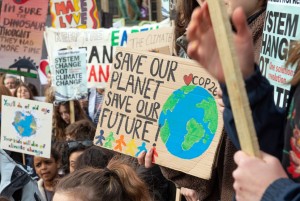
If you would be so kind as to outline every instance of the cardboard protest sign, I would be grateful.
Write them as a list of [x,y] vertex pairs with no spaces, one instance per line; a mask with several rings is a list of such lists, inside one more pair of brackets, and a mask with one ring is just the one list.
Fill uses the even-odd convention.
[[82,98],[87,95],[86,62],[86,53],[85,49],[81,49],[75,50],[63,50],[57,51],[53,58],[50,62],[52,67],[51,66],[53,76],[52,77],[52,84],[55,89],[55,100],[59,102],[62,101],[77,100]]
[[43,38],[43,33],[45,26],[48,4],[48,0],[42,0],[38,1],[32,0],[3,0],[2,5],[0,23],[0,71],[12,74],[17,74],[29,77],[37,77],[37,67],[41,58]]
[[1,148],[12,151],[49,158],[50,158],[51,143],[52,127],[52,123],[53,105],[48,103],[35,101],[7,96],[2,96],[2,104],[1,131]]
[[[61,49],[66,49],[70,47],[75,48],[82,48],[87,50],[87,72],[88,88],[96,87],[97,88],[105,88],[109,78],[115,46],[121,46],[126,44],[128,39],[128,35],[132,33],[147,31],[160,28],[160,24],[153,24],[140,27],[135,26],[133,27],[128,27],[117,29],[116,28],[108,29],[103,28],[97,29],[60,29],[46,28],[45,39],[49,56],[49,58],[53,57],[52,53]],[[168,25],[162,25],[163,27]]]
[[118,48],[115,55],[112,74],[108,85],[95,137],[94,143],[99,146],[133,156],[138,156],[142,151],[146,151],[153,147],[154,151],[153,162],[174,169],[205,179],[209,179],[223,127],[222,115],[219,111],[215,98],[217,96],[218,82],[196,63],[189,60],[154,53]]
[[95,0],[50,0],[50,10],[52,18],[52,27],[59,28],[99,28],[100,24],[96,2]]
[[300,3],[296,1],[288,1],[282,2],[274,0],[269,0],[266,13],[266,18],[263,33],[262,46],[259,65],[262,73],[270,82],[274,87],[274,98],[276,105],[283,108],[287,107],[287,102],[289,94],[290,86],[288,83],[292,78],[294,74],[296,66],[289,66],[287,69],[285,66],[286,61],[288,57],[288,52],[291,47],[291,45],[294,41],[298,41],[300,38],[300,24],[299,15]]
[[166,28],[161,28],[157,30],[153,30],[145,32],[134,33],[129,35],[126,47],[131,48],[137,50],[155,50],[155,49],[164,47],[168,46],[169,48],[169,52],[171,53],[173,49],[174,39],[174,28],[172,27],[164,27]]

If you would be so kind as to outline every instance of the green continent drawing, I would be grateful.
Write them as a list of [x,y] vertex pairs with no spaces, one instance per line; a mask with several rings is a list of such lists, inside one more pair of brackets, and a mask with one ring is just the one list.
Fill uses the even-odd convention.
[[160,131],[160,135],[162,139],[162,140],[165,144],[169,138],[170,134],[170,131],[168,121],[166,120],[164,124],[161,128]]
[[205,130],[201,124],[197,123],[198,122],[194,119],[192,119],[187,122],[187,128],[186,128],[188,132],[184,137],[184,140],[182,144],[182,149],[185,151],[189,150],[193,145],[201,140],[201,138],[203,138],[205,134]]
[[203,118],[204,122],[205,122],[209,123],[208,127],[212,133],[215,133],[217,129],[218,123],[218,112],[215,100],[211,97],[210,97],[205,100],[202,100],[201,103],[196,104],[196,107],[201,108],[204,110],[204,116]]

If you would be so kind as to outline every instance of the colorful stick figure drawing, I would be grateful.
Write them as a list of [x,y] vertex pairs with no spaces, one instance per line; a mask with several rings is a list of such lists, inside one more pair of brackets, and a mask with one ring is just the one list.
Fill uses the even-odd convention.
[[104,135],[104,131],[102,130],[100,130],[100,135],[96,136],[95,139],[98,139],[96,143],[97,144],[101,144],[99,145],[103,146],[103,142],[101,141],[105,141],[105,137],[102,135]]
[[146,144],[144,141],[141,146],[138,147],[138,151],[135,156],[138,157],[139,154],[144,151],[147,152]]
[[125,152],[125,153],[130,155],[133,156],[134,156],[134,154],[137,148],[137,146],[134,139],[133,139],[128,143],[127,144],[127,148]]
[[112,132],[110,132],[109,136],[108,136],[106,141],[104,145],[104,147],[111,149],[112,149],[113,146],[112,145],[113,142],[115,142],[115,139],[113,135],[115,134]]
[[126,143],[124,141],[124,135],[121,135],[119,139],[117,140],[116,141],[117,144],[114,149],[116,152],[118,150],[122,152],[122,145],[125,146],[126,146]]
[[158,154],[156,150],[156,145],[157,144],[153,143],[153,149],[152,147],[153,150],[152,163],[155,163],[155,157],[158,157]]

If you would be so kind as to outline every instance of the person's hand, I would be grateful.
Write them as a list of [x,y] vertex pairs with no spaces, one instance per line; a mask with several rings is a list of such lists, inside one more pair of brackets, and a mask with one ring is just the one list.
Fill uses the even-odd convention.
[[236,201],[252,201],[261,200],[263,194],[269,185],[271,184],[276,180],[280,178],[287,178],[287,175],[281,165],[280,161],[276,158],[268,154],[261,152],[262,159],[257,158],[255,157],[249,156],[245,153],[239,150],[234,156],[234,160],[238,167],[233,173],[234,182],[233,187],[236,193]]
[[152,164],[153,149],[152,148],[147,152],[144,151],[139,154],[137,158],[138,159],[138,163],[141,165],[143,165],[147,168],[150,168],[154,166],[153,162]]
[[181,187],[180,191],[183,196],[185,197],[186,201],[199,201],[198,196],[198,194],[195,190],[182,187]]
[[[203,67],[207,69],[210,74],[216,78],[220,82],[224,83],[225,80],[219,54],[217,49],[216,40],[213,29],[207,3],[205,2],[201,8],[196,8],[193,12],[191,20],[189,25],[187,29],[187,37],[189,41],[188,48],[188,53],[189,57],[195,60],[200,63]],[[233,35],[234,39],[234,43],[236,48],[236,55],[244,78],[249,77],[254,71],[254,57],[253,42],[251,33],[249,28],[247,24],[246,17],[241,7],[235,9],[232,15],[232,21],[237,31],[237,33]]]

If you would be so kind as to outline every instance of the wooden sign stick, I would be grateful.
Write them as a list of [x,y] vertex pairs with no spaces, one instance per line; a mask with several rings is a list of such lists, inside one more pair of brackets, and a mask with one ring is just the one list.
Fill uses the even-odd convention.
[[235,47],[233,41],[232,31],[226,9],[225,3],[221,0],[209,0],[207,1],[212,23],[216,37],[216,41],[218,49],[222,64],[225,77],[226,85],[227,87],[236,127],[241,147],[242,150],[248,154],[253,156],[260,157],[259,147],[254,126],[251,112],[248,99],[245,88],[245,84],[240,70],[236,56]]
[[72,100],[68,103],[70,103],[70,123],[74,123],[75,121],[75,116],[74,101]]

